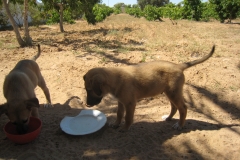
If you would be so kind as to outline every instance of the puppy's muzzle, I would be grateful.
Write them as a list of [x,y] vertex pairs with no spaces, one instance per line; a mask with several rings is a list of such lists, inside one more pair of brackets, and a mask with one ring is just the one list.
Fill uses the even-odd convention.
[[95,106],[93,105],[84,104],[88,107],[90,107],[88,108]]
[[28,125],[24,124],[17,124],[16,127],[18,134],[26,134],[28,130]]
[[86,106],[89,107],[91,107],[100,103],[102,99],[102,97],[95,97],[88,95],[87,96],[87,102]]

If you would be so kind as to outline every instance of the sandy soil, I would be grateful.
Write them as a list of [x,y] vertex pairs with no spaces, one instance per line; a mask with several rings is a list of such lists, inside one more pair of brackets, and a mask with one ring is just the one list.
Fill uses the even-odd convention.
[[[73,25],[64,25],[65,33],[60,33],[58,25],[34,27],[30,27],[30,32],[35,44],[41,44],[42,54],[37,61],[49,88],[54,108],[44,108],[45,98],[40,88],[36,87],[36,94],[41,104],[39,111],[43,126],[39,137],[35,140],[28,144],[22,145],[15,144],[6,138],[4,131],[0,130],[0,159],[22,159],[26,160],[35,159],[113,159],[224,159],[238,160],[240,156],[240,79],[240,29],[238,24],[221,24],[217,21],[205,23],[206,22],[177,21],[178,25],[172,25],[170,20],[165,18],[165,22],[149,22],[143,19],[137,19],[124,14],[108,17],[105,21],[94,26],[89,25],[84,21],[79,21]],[[76,116],[84,109],[89,109],[84,105],[86,94],[82,77],[90,68],[99,66],[108,67],[117,67],[162,59],[178,63],[196,59],[208,53],[214,43],[216,46],[216,52],[209,60],[185,71],[186,81],[184,88],[184,95],[188,109],[186,124],[183,130],[179,131],[170,128],[179,118],[178,112],[174,117],[174,121],[164,122],[160,117],[170,113],[170,105],[165,95],[140,100],[137,105],[134,119],[134,123],[129,131],[125,133],[121,133],[107,126],[116,119],[117,102],[112,96],[107,96],[99,105],[92,108],[102,111],[107,116],[107,124],[97,132],[82,136],[72,136],[63,132],[60,127],[61,120],[66,116]],[[19,60],[30,58],[37,52],[37,47],[19,48],[13,31],[1,31],[0,38],[0,86],[2,86],[4,78]],[[2,114],[0,122],[1,129],[8,121],[6,116]],[[0,99],[1,103],[6,102],[1,90]]]

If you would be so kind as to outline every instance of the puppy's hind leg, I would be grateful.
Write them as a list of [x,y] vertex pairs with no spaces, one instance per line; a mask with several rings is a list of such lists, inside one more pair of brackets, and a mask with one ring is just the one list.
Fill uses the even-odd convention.
[[185,121],[187,113],[187,108],[184,102],[181,90],[178,90],[178,93],[177,90],[174,91],[176,92],[170,92],[166,93],[171,103],[171,110],[170,114],[167,119],[168,120],[170,120],[176,112],[178,108],[178,110],[180,115],[180,121],[173,125],[173,128],[176,129],[181,130],[185,123]]
[[176,114],[177,110],[177,109],[174,104],[170,101],[171,105],[171,111],[169,115],[166,115],[162,116],[162,119],[167,121],[171,121],[173,116]]
[[178,106],[179,114],[180,114],[180,118],[179,122],[178,122],[172,126],[174,127],[172,128],[176,129],[181,130],[185,123],[185,121],[187,113],[187,107],[184,102],[183,99],[178,100],[180,101],[176,101],[176,106]]

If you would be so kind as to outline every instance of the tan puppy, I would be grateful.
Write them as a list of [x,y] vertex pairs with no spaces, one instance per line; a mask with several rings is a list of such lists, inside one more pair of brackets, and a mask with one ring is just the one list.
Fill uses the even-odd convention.
[[91,106],[99,104],[104,96],[109,93],[116,97],[118,101],[117,121],[111,126],[115,128],[119,126],[121,122],[124,115],[124,111],[126,110],[125,123],[121,131],[128,130],[133,122],[133,118],[137,100],[147,97],[152,97],[164,92],[167,96],[170,101],[171,105],[171,111],[168,117],[165,118],[170,121],[175,114],[178,109],[180,116],[180,120],[172,127],[176,129],[181,129],[184,125],[187,113],[187,108],[184,102],[183,95],[183,87],[185,79],[184,76],[183,71],[188,68],[195,65],[203,62],[210,58],[214,52],[216,46],[213,46],[211,52],[207,55],[200,59],[190,62],[179,64],[175,64],[170,62],[164,61],[160,61],[144,63],[139,64],[120,68],[94,68],[89,70],[83,77],[85,83],[85,87],[87,94],[87,106]]
[[27,132],[29,120],[29,116],[39,117],[38,109],[39,105],[39,101],[36,97],[34,90],[37,85],[42,89],[46,97],[48,105],[52,106],[51,105],[51,101],[49,91],[47,87],[44,79],[41,73],[38,64],[34,61],[39,57],[41,52],[39,44],[38,47],[38,54],[31,59],[33,60],[23,60],[19,61],[13,69],[5,78],[3,86],[3,94],[7,101],[5,104],[0,105],[0,115],[4,113],[6,114],[11,122],[16,125],[19,134],[23,134]]

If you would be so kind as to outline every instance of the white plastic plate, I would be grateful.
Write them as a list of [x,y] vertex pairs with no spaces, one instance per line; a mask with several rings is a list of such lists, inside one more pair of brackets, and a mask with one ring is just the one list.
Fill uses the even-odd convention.
[[97,131],[102,128],[105,124],[107,120],[106,116],[101,112],[97,110],[82,110],[78,116],[72,117],[67,116],[63,118],[60,124],[61,129],[66,133],[72,135],[84,135],[92,133]]

